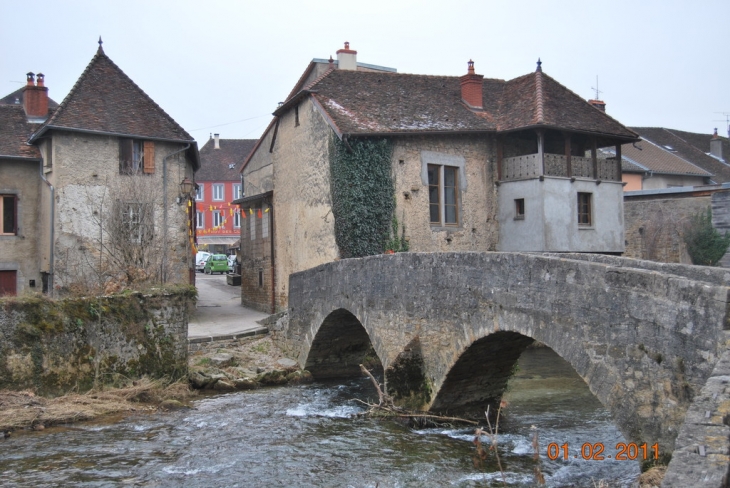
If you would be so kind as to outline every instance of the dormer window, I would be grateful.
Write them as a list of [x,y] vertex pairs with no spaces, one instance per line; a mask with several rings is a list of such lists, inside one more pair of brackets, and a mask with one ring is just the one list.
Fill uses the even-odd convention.
[[120,139],[120,174],[137,174],[141,172],[148,174],[153,174],[155,170],[154,142],[134,139]]

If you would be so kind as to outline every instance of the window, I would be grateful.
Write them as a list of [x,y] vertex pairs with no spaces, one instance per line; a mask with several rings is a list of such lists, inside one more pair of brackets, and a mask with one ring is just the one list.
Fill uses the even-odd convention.
[[17,195],[0,195],[0,235],[17,235]]
[[234,184],[233,187],[233,199],[235,200],[241,198],[241,184]]
[[514,219],[517,220],[524,220],[525,216],[525,204],[524,199],[515,199],[515,215]]
[[120,174],[136,174],[141,171],[146,174],[153,174],[155,171],[155,153],[154,142],[131,139],[120,139]]
[[213,200],[217,201],[221,201],[224,200],[224,185],[222,184],[214,184],[212,185],[213,193]]
[[213,227],[218,227],[222,225],[223,223],[223,217],[221,211],[217,210],[212,211],[213,219]]
[[249,219],[250,225],[250,232],[251,240],[255,240],[256,236],[256,224],[255,226],[256,221],[255,214],[252,214]]
[[259,287],[263,287],[263,280],[264,282],[263,273],[263,269],[260,268],[258,272],[258,283]]
[[299,105],[295,106],[295,127],[300,125],[299,116]]
[[592,194],[590,193],[583,193],[579,192],[577,196],[578,196],[577,205],[578,203],[578,226],[592,226],[591,204]]
[[134,202],[130,203],[125,203],[121,205],[121,219],[124,230],[129,234],[131,241],[140,244],[149,242],[153,235],[153,226],[152,205],[148,203],[139,203]]
[[458,200],[458,174],[459,168],[450,166],[436,165],[428,165],[429,205],[430,203],[430,221],[432,225],[440,225],[453,226],[458,225],[459,221]]
[[204,198],[204,185],[202,184],[198,184],[196,188],[196,195],[195,199],[198,201],[202,201]]
[[234,228],[240,228],[241,226],[241,217],[240,212],[238,209],[234,211]]
[[261,212],[262,218],[261,220],[262,224],[262,238],[264,238],[268,237],[269,231],[269,222],[268,220],[269,216],[267,211],[268,207],[264,206],[263,208],[262,206],[262,214]]
[[196,212],[196,228],[199,229],[204,229],[204,212],[198,212],[200,211]]

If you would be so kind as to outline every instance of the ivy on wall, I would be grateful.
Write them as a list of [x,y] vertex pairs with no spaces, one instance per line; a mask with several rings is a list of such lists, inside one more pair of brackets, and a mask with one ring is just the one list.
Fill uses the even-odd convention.
[[331,140],[330,160],[332,209],[334,217],[335,237],[342,258],[360,257],[383,253],[390,238],[392,221],[395,209],[394,184],[391,173],[392,144],[386,139],[358,139],[344,142],[333,136]]

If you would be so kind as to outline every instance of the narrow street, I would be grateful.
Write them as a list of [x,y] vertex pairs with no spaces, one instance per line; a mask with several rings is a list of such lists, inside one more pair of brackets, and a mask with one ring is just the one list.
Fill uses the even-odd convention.
[[256,322],[265,318],[269,315],[242,306],[240,300],[240,287],[227,285],[225,274],[207,275],[199,272],[196,276],[196,287],[198,291],[198,298],[196,310],[191,316],[189,324],[188,335],[189,339],[195,339],[211,337],[216,338],[221,338],[264,328]]

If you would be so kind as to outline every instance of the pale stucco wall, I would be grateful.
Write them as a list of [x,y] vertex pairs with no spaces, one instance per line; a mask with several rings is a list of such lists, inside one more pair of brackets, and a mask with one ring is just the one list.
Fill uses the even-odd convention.
[[[22,293],[27,290],[41,291],[41,278],[37,255],[39,249],[38,222],[37,213],[40,202],[40,163],[36,161],[4,160],[0,158],[0,195],[17,195],[17,235],[11,236],[0,235],[0,270],[15,270],[17,274],[17,294]],[[35,288],[29,288],[30,280],[35,280]]]
[[[527,180],[504,182],[499,186],[499,209],[500,235],[498,251],[608,252],[624,252],[623,216],[623,188],[621,182],[603,182],[597,186],[596,181],[577,179],[573,182],[566,178],[545,177],[543,181],[533,179]],[[577,207],[577,196],[579,192],[592,193],[592,225],[584,227],[578,226]],[[525,219],[515,220],[515,199],[525,198]]]
[[[494,184],[494,146],[488,137],[431,136],[401,138],[394,140],[393,171],[397,209],[396,214],[400,224],[405,225],[405,234],[409,242],[409,250],[413,252],[470,251],[492,251],[496,249],[498,226],[496,219],[496,194]],[[459,224],[455,226],[434,227],[430,223],[428,182],[425,170],[427,164],[442,164],[460,167],[459,176]]]
[[[64,286],[77,277],[89,277],[94,273],[102,236],[98,220],[112,204],[110,196],[118,188],[124,189],[132,184],[129,176],[119,174],[119,141],[118,137],[55,131],[53,135],[54,154],[52,167],[46,176],[56,189],[55,228],[55,286]],[[167,222],[164,222],[163,161],[166,156],[184,147],[180,144],[155,141],[155,174],[139,176],[149,183],[154,201],[155,235],[162,236],[167,229],[167,244],[164,249],[168,264],[168,283],[188,283],[188,270],[192,262],[192,255],[187,234],[187,207],[176,203],[180,182],[186,176],[192,178],[192,171],[184,152],[167,160],[166,176],[167,184],[166,192]]]
[[273,190],[273,176],[272,155],[269,151],[276,126],[272,126],[267,133],[264,134],[263,139],[242,172],[244,180],[243,188],[243,195],[246,197],[264,193]]
[[656,189],[662,189],[671,187],[694,186],[706,184],[704,178],[698,176],[676,175],[653,175],[643,179],[641,189],[645,190]]

